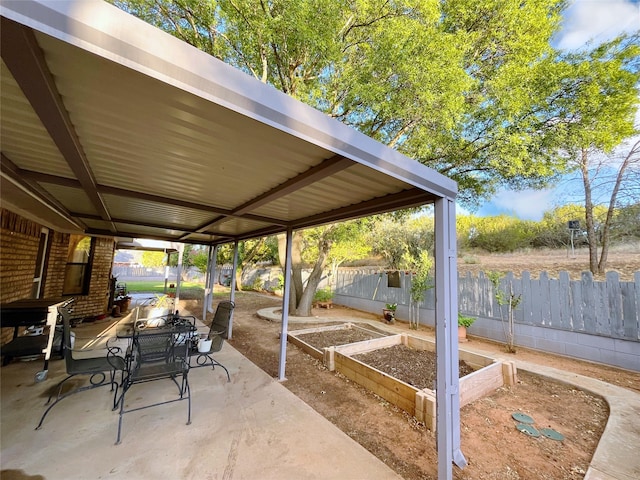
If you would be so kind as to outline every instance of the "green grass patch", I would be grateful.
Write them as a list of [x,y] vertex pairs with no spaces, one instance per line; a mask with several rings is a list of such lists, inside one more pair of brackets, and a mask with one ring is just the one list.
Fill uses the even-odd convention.
[[[126,288],[129,293],[146,293],[163,295],[165,286],[164,281],[128,281],[126,284]],[[189,299],[202,298],[204,290],[203,284],[191,282],[181,282],[180,287],[180,298],[185,299]],[[167,293],[175,293],[175,288],[167,288]]]

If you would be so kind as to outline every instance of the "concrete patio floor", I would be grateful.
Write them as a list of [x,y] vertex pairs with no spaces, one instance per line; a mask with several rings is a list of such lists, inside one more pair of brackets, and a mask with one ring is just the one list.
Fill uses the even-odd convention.
[[[115,445],[119,413],[111,411],[112,394],[107,386],[67,397],[51,410],[41,430],[35,430],[50,391],[66,374],[63,360],[51,360],[48,377],[43,383],[34,383],[34,376],[42,367],[42,361],[15,361],[1,369],[1,479],[192,479],[387,479],[400,478],[388,467],[226,343],[216,358],[230,370],[231,382],[227,382],[223,371],[197,367],[189,373],[192,396],[192,424],[187,426],[187,401],[177,402],[130,413],[124,416],[122,444]],[[149,399],[172,398],[178,389],[169,381],[157,381],[131,387],[127,403],[144,402]],[[76,326],[77,345],[106,327],[108,322]]]

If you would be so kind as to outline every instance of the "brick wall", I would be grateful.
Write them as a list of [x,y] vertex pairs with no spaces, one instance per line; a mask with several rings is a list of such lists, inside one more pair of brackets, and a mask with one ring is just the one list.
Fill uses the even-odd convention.
[[[8,210],[0,208],[0,304],[30,297],[33,284],[33,277],[42,226]],[[115,243],[113,238],[96,238],[95,242],[91,280],[88,295],[84,296],[77,295],[74,310],[74,317],[93,317],[107,313],[109,286]],[[44,273],[43,298],[53,298],[62,297],[65,270],[68,254],[70,235],[50,230],[49,235],[50,250]],[[12,338],[13,328],[3,328],[0,335],[0,346]]]
[[31,294],[35,269],[36,256],[41,232],[41,226],[9,211],[1,208],[0,213],[0,302],[4,303],[23,298],[28,298]]
[[64,275],[68,253],[68,248],[70,235],[57,232],[50,231],[50,247],[48,260],[44,274],[45,282],[42,296],[46,298],[61,297],[64,283]]
[[91,317],[107,313],[111,271],[115,247],[115,242],[113,238],[103,238],[99,237],[95,239],[91,280],[89,288],[89,294],[86,296],[75,295],[76,301],[74,305],[74,317]]

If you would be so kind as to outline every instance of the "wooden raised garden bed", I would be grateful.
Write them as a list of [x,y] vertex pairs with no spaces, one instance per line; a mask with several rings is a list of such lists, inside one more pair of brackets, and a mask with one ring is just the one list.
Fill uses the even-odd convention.
[[[402,409],[413,415],[434,432],[436,427],[436,401],[435,390],[422,386],[414,386],[391,374],[371,366],[364,354],[375,354],[376,350],[382,355],[381,349],[395,348],[408,349],[417,355],[421,353],[430,352],[435,355],[435,345],[433,341],[404,334],[386,335],[350,323],[289,332],[287,339],[317,359],[321,359],[329,370],[336,371]],[[460,403],[461,407],[492,392],[503,385],[511,385],[515,383],[516,370],[514,362],[493,359],[489,357],[460,349],[459,354],[463,375],[460,379]],[[322,342],[322,332],[330,334],[331,339],[338,344],[328,346]],[[386,365],[384,369],[393,372],[394,365]],[[340,341],[340,333],[344,334],[344,341]],[[395,355],[386,355],[392,359]],[[402,352],[404,357],[409,352]],[[416,356],[415,363],[419,363]]]

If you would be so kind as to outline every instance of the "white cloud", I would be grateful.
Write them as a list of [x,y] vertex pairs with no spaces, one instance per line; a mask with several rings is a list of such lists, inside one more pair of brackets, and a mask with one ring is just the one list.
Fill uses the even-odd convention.
[[546,189],[542,190],[505,191],[500,192],[490,201],[497,210],[507,213],[514,213],[519,219],[540,220],[544,212],[553,208],[557,199],[554,189]]
[[640,30],[640,3],[628,0],[575,0],[564,14],[565,20],[560,34],[557,40],[557,46],[562,49],[570,50],[579,49],[591,40],[598,44],[612,39],[623,32],[631,33]]

